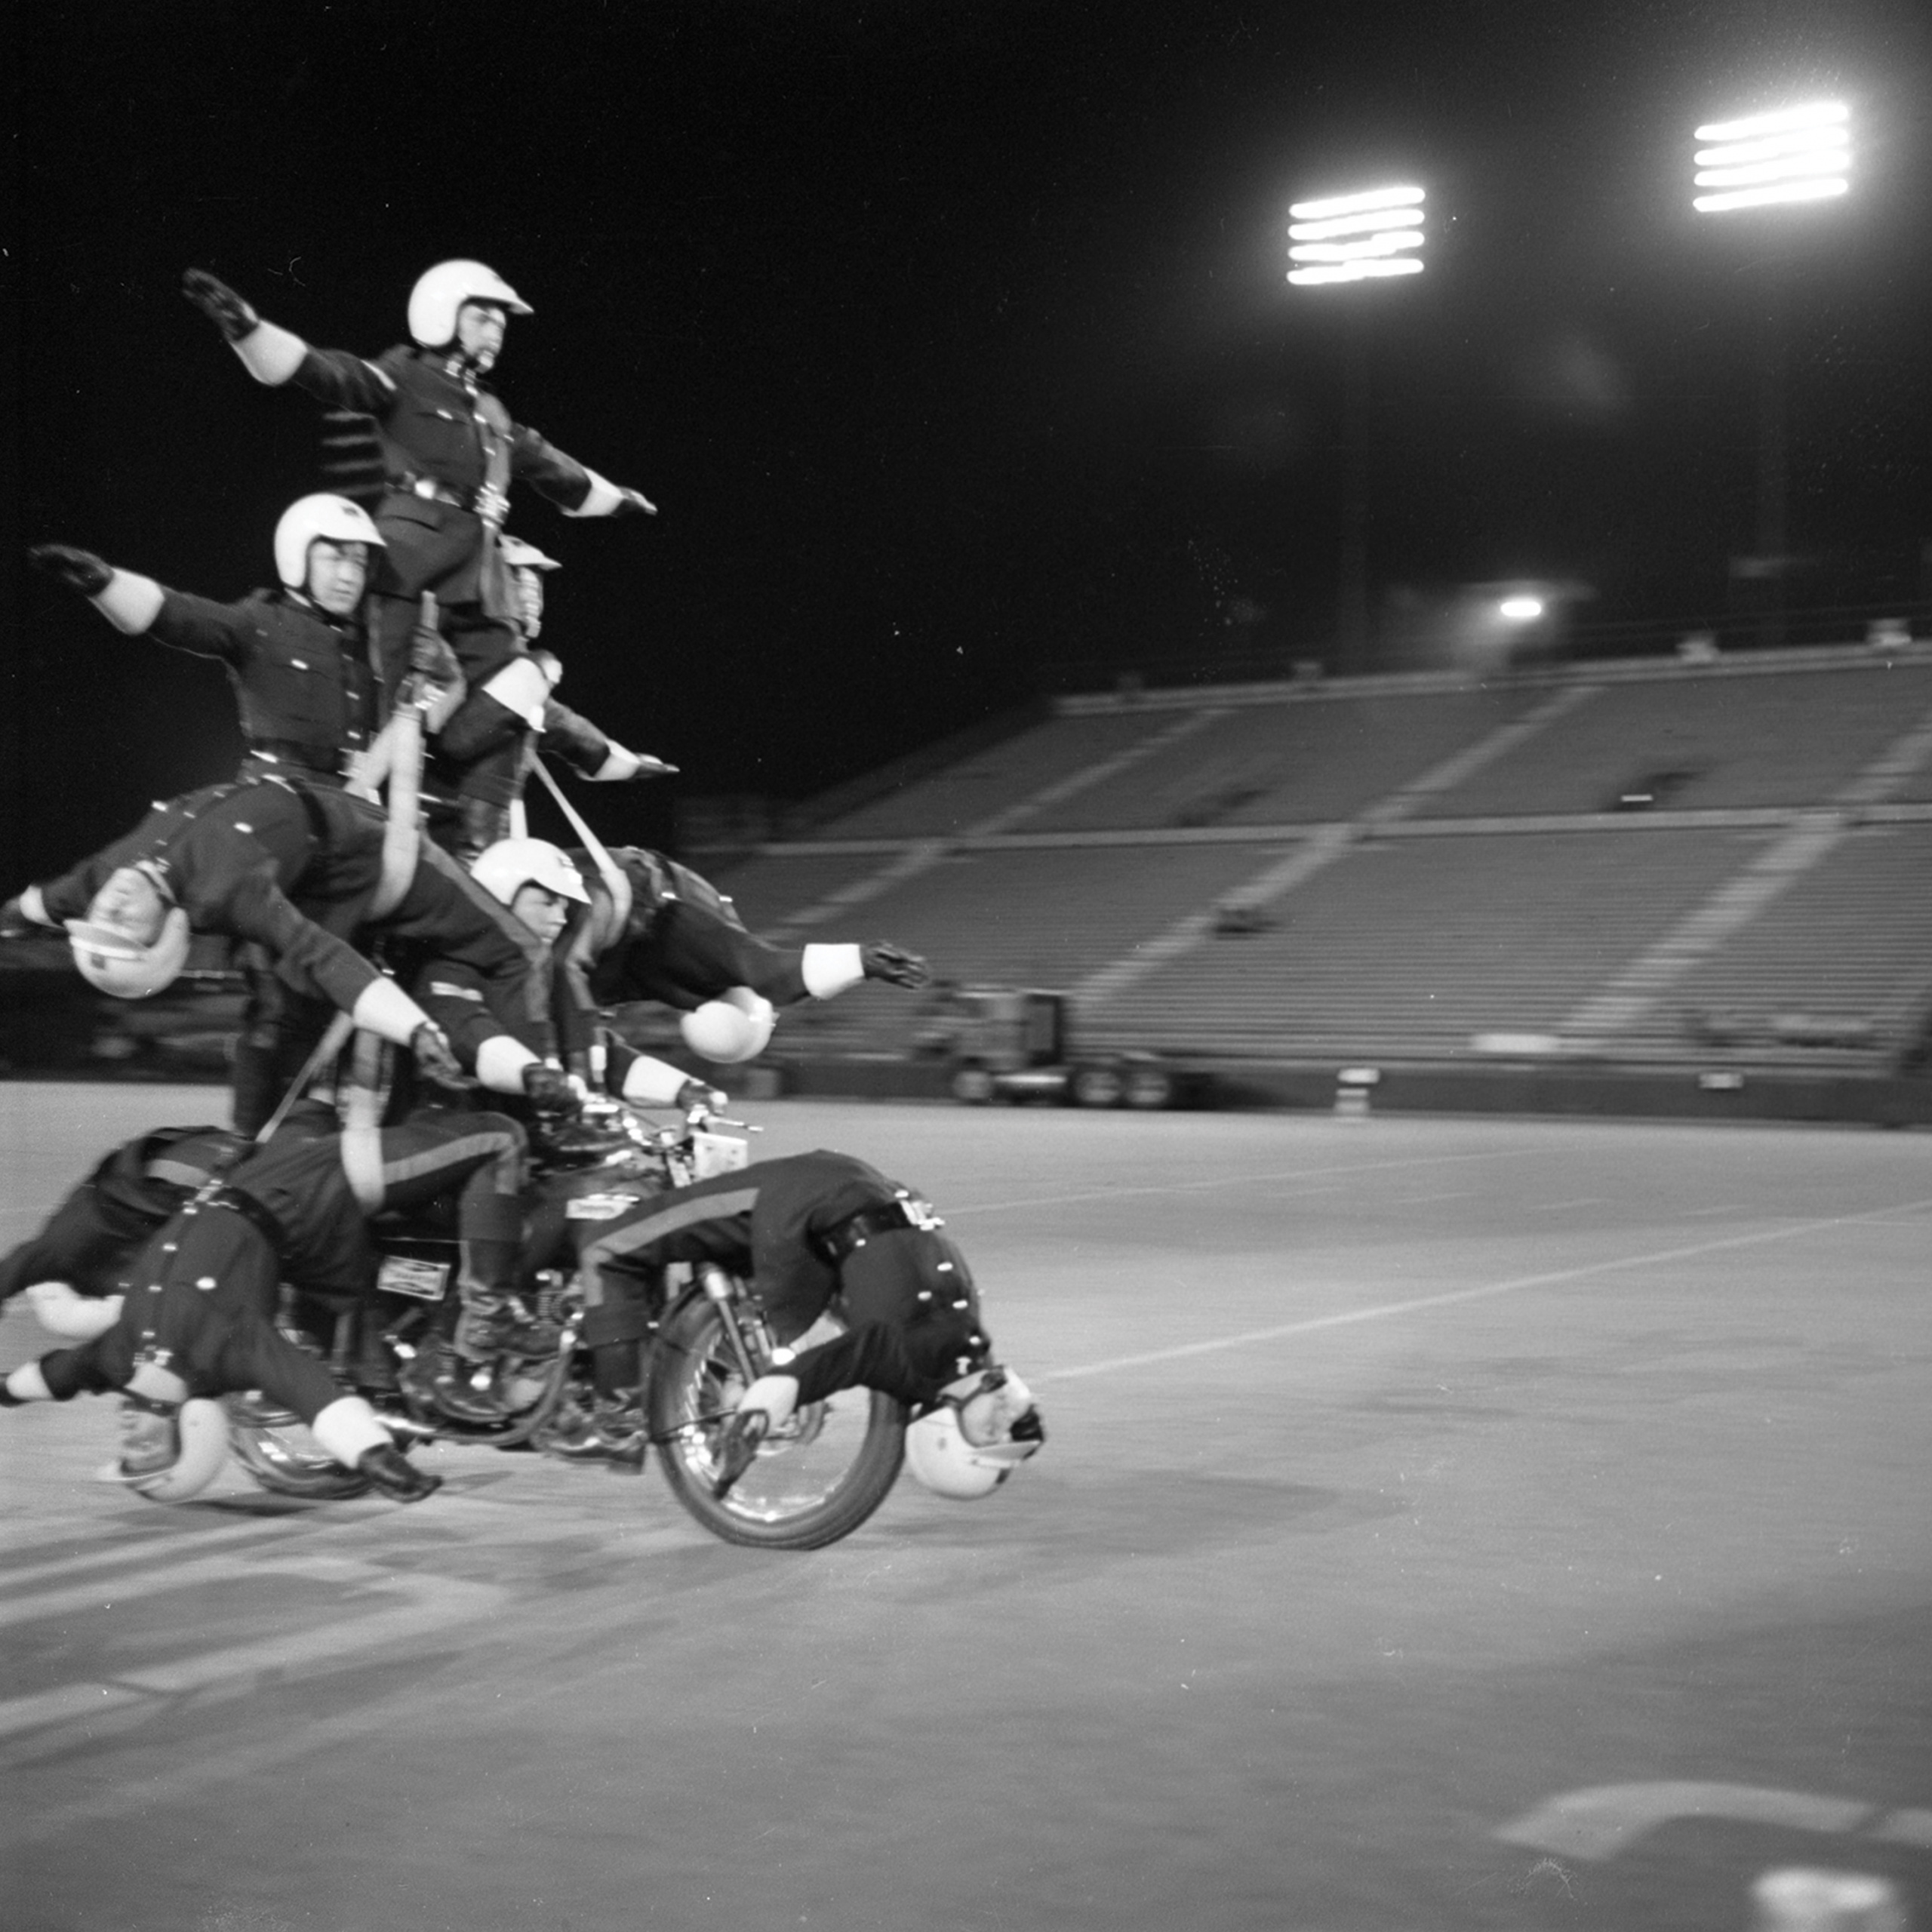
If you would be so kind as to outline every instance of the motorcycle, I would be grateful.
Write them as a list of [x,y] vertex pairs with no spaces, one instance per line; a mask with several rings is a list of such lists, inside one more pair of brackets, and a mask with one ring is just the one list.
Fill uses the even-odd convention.
[[[718,1496],[719,1436],[746,1387],[799,1352],[843,1331],[837,1304],[787,1348],[777,1344],[745,1281],[718,1266],[675,1264],[651,1280],[649,1336],[642,1349],[644,1435],[675,1499],[707,1531],[730,1543],[773,1549],[814,1549],[848,1536],[872,1515],[894,1485],[903,1461],[906,1411],[894,1397],[859,1388],[801,1407],[761,1441],[751,1467]],[[499,1373],[502,1418],[467,1421],[445,1407],[438,1393],[469,1369],[451,1346],[458,1313],[457,1241],[449,1230],[380,1219],[374,1226],[381,1262],[374,1291],[344,1308],[289,1309],[286,1333],[321,1352],[346,1392],[368,1398],[405,1449],[438,1441],[565,1454],[590,1431],[595,1404],[589,1352],[583,1344],[585,1283],[571,1265],[539,1269],[529,1303],[532,1341]],[[583,1121],[547,1146],[534,1165],[534,1195],[557,1223],[610,1218],[656,1193],[745,1166],[749,1143],[729,1129],[758,1130],[695,1108],[674,1127],[652,1126],[621,1101],[589,1102]],[[232,1451],[255,1482],[272,1493],[321,1501],[367,1494],[368,1479],[330,1460],[298,1419],[254,1392],[226,1397]]]

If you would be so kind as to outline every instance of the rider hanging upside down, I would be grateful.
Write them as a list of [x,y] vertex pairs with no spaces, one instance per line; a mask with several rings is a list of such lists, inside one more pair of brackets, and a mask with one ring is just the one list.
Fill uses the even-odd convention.
[[[159,806],[140,827],[58,879],[29,888],[1,915],[9,931],[66,927],[78,970],[96,987],[121,998],[145,998],[172,983],[186,964],[191,931],[222,935],[262,945],[291,992],[334,1005],[393,1044],[410,1046],[429,1070],[455,1071],[445,1041],[421,1009],[349,943],[375,931],[417,942],[473,971],[502,1024],[545,1056],[552,1050],[540,946],[443,852],[421,844],[400,897],[385,909],[386,825],[380,809],[343,792],[296,786],[278,777],[205,789]],[[256,1082],[251,1108],[266,1118],[268,1082]]]
[[782,1344],[801,1337],[839,1296],[848,1332],[805,1349],[747,1389],[720,1449],[716,1494],[724,1494],[749,1465],[761,1440],[799,1409],[848,1387],[865,1386],[896,1397],[915,1412],[906,1447],[915,1476],[940,1494],[963,1498],[987,1494],[1044,1441],[1041,1415],[1020,1377],[995,1364],[966,1260],[922,1199],[863,1161],[842,1154],[823,1151],[765,1162],[659,1195],[606,1222],[574,1222],[589,1306],[608,1337],[627,1329],[635,1345],[647,1335],[652,1278],[670,1262],[714,1263],[746,1278]]

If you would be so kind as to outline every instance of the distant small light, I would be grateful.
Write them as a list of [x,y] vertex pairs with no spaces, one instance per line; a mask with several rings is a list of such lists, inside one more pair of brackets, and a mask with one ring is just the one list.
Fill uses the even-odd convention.
[[1512,595],[1502,600],[1498,606],[1500,614],[1512,622],[1531,622],[1543,615],[1546,608],[1542,600],[1534,595]]

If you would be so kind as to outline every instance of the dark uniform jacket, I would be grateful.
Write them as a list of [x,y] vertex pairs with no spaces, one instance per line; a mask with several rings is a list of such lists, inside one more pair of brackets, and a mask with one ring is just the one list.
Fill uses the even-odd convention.
[[[926,1204],[864,1161],[826,1149],[752,1164],[642,1201],[607,1218],[571,1218],[593,1330],[602,1310],[627,1299],[631,1284],[673,1262],[712,1262],[748,1278],[778,1340],[789,1345],[808,1331],[837,1293],[842,1293],[849,1332],[800,1350],[786,1371],[798,1377],[801,1403],[860,1383],[918,1405],[931,1401],[949,1380],[985,1361],[989,1348],[970,1272],[955,1245],[936,1232]],[[875,1226],[852,1229],[854,1216],[878,1217]]]
[[208,1178],[213,1160],[234,1149],[238,1137],[217,1128],[169,1128],[137,1138],[111,1152],[57,1208],[38,1233],[0,1259],[0,1302],[43,1280],[64,1281],[81,1293],[102,1297],[120,1291],[124,1269],[157,1228],[174,1217],[187,1196]]
[[343,792],[299,788],[276,777],[205,789],[159,805],[134,831],[39,890],[48,915],[57,921],[83,918],[94,894],[116,869],[140,863],[161,878],[196,931],[260,943],[274,956],[281,978],[297,992],[327,999],[346,1012],[379,974],[347,941],[363,928],[425,943],[438,955],[475,968],[499,1022],[540,1055],[553,1050],[543,977],[544,949],[518,921],[441,852],[423,841],[411,888],[393,911],[371,922],[370,904],[380,882],[386,821],[375,805]]
[[389,488],[374,515],[388,547],[375,560],[377,589],[383,595],[408,598],[432,589],[443,605],[481,605],[486,616],[514,626],[520,613],[495,540],[512,479],[527,481],[568,510],[580,506],[592,488],[589,472],[532,430],[516,425],[494,392],[452,372],[447,355],[399,345],[370,361],[342,351],[309,349],[293,380],[325,402],[368,414],[377,424]]
[[907,1198],[907,1191],[857,1158],[826,1150],[768,1161],[657,1196],[611,1223],[578,1223],[581,1254],[586,1265],[655,1270],[670,1262],[711,1260],[752,1280],[758,1298],[783,1340],[802,1331],[826,1306],[839,1284],[836,1266],[821,1239],[864,1208],[889,1206]]
[[165,588],[162,606],[147,634],[170,647],[223,662],[236,694],[242,732],[253,761],[339,781],[349,759],[367,746],[380,714],[380,677],[372,666],[363,627],[354,620],[336,620],[285,590],[258,591],[238,604],[225,605]]
[[[630,1067],[643,1056],[601,1024],[603,1015],[591,999],[567,934],[550,953],[543,969],[556,1051],[563,1065],[593,1087],[620,1096]],[[460,961],[440,957],[421,962],[404,980],[410,995],[446,1034],[463,1070],[474,1073],[479,1051],[487,1041],[506,1032],[491,1002],[487,981],[474,968]],[[478,1104],[521,1118],[528,1111],[519,1097],[488,1091],[477,1096]]]

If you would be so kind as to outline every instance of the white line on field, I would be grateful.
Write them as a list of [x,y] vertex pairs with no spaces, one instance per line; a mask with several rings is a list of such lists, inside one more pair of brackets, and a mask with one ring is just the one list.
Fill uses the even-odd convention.
[[1200,1180],[1171,1182],[1133,1187],[1106,1187],[1060,1195],[1029,1197],[1008,1201],[946,1204],[948,1215],[977,1212],[1000,1212],[1091,1201],[1112,1201],[1183,1192],[1284,1182],[1321,1181],[1334,1177],[1500,1158],[1515,1158],[1548,1150],[1527,1146],[1330,1166],[1306,1167],[1257,1173],[1216,1175]]
[[1903,1214],[1922,1213],[1932,1207],[1932,1197],[1857,1214],[1820,1218],[1690,1245],[1607,1260],[1571,1268],[1485,1283],[1437,1294],[1305,1319],[1265,1328],[1070,1367],[1043,1371],[1031,1379],[1042,1383],[1077,1379],[1452,1306],[1526,1289],[1553,1286],[1610,1272],[1654,1266]]

